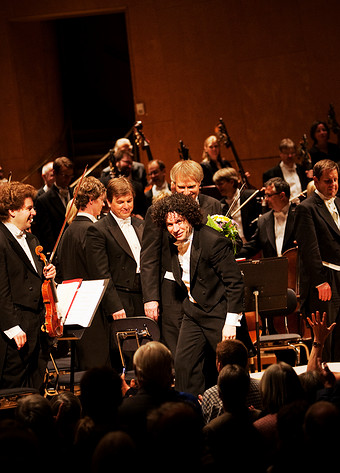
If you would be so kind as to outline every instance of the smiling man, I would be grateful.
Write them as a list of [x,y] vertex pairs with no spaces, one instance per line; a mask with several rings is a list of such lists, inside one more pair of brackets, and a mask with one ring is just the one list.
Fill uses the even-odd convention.
[[110,179],[107,188],[107,198],[111,211],[104,217],[89,227],[87,231],[86,244],[87,265],[90,279],[109,279],[109,283],[101,304],[105,317],[117,319],[129,316],[139,316],[144,314],[140,279],[140,252],[141,242],[144,226],[144,221],[135,217],[131,217],[134,205],[134,192],[131,182],[123,177]]
[[313,167],[314,182],[316,190],[309,198],[297,206],[295,219],[296,229],[296,237],[299,248],[302,268],[301,287],[301,296],[305,315],[310,317],[312,312],[320,311],[320,313],[327,312],[328,320],[328,325],[337,321],[337,325],[327,340],[323,351],[324,361],[340,361],[340,330],[338,326],[340,307],[340,224],[339,220],[340,206],[340,199],[336,197],[338,190],[338,175],[339,169],[336,162],[329,160],[320,160]]
[[36,213],[32,204],[37,191],[31,186],[17,182],[1,184],[0,189],[0,267],[1,274],[0,283],[0,305],[1,309],[0,322],[1,335],[0,340],[0,388],[34,387],[39,390],[42,386],[49,352],[49,336],[40,330],[44,320],[45,311],[41,292],[41,288],[44,278],[55,278],[55,268],[51,263],[45,267],[36,254],[35,249],[39,244],[37,238],[29,232]]
[[243,282],[240,270],[235,260],[230,242],[225,236],[202,223],[202,215],[199,205],[191,196],[176,193],[158,200],[153,206],[152,216],[156,224],[161,228],[168,229],[167,241],[163,243],[168,246],[171,257],[171,269],[183,303],[183,316],[180,328],[175,358],[176,389],[197,395],[205,390],[204,364],[208,353],[215,351],[218,342],[224,339],[242,338],[249,348],[249,338],[243,315]]

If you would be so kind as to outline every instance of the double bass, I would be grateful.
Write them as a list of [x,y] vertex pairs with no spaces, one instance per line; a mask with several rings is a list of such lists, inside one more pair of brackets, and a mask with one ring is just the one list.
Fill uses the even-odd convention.
[[241,176],[242,181],[248,189],[254,188],[250,184],[248,180],[247,176],[240,159],[237,153],[234,145],[229,135],[223,120],[224,119],[220,118],[219,123],[216,128],[217,133],[219,141],[225,145],[227,149],[231,148]]

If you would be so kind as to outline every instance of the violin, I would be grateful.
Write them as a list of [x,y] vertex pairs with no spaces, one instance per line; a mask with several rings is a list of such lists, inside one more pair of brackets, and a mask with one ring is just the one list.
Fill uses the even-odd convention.
[[[63,334],[63,327],[64,321],[58,309],[58,301],[55,283],[53,279],[46,279],[43,283],[41,289],[46,312],[45,315],[45,321],[41,328],[43,331],[47,332],[50,337],[61,337]],[[35,253],[44,263],[45,267],[52,262],[57,250],[58,245],[62,236],[65,227],[71,213],[74,202],[87,171],[87,165],[77,185],[70,205],[66,213],[65,218],[56,242],[52,251],[49,262],[46,257],[42,252],[43,247],[39,245],[35,248]]]
[[[42,285],[42,294],[46,312],[45,315],[45,321],[42,327],[43,331],[47,332],[50,337],[61,337],[63,334],[63,321],[58,311],[57,303],[58,301],[56,292],[56,288],[54,280],[46,279]],[[44,262],[45,268],[49,263],[46,257],[42,252],[43,247],[39,245],[35,249],[36,255]]]

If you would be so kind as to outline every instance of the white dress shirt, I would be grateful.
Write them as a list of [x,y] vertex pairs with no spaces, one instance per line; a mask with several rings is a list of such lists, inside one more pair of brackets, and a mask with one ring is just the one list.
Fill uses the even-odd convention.
[[131,223],[131,217],[125,218],[127,219],[122,219],[118,217],[111,211],[110,212],[114,218],[119,226],[127,241],[133,254],[135,260],[137,264],[136,273],[140,273],[140,256],[141,246],[137,235],[134,228]]
[[[290,188],[290,192],[292,197],[297,197],[300,193],[301,195],[302,189],[300,179],[296,171],[296,164],[294,164],[292,168],[287,166],[281,161],[279,165],[280,165],[283,175],[284,180],[289,184]],[[298,199],[292,199],[297,203]]]
[[280,256],[282,255],[282,249],[284,238],[287,219],[289,209],[290,205],[288,203],[286,206],[282,208],[280,212],[274,211],[274,229],[277,255]]

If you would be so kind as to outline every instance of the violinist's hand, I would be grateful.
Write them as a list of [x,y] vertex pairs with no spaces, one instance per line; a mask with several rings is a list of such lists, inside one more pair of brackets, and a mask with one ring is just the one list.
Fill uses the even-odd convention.
[[20,333],[13,337],[16,343],[19,350],[24,346],[27,340],[27,337],[25,332],[21,331]]
[[51,263],[44,267],[43,272],[45,278],[48,279],[54,279],[56,275],[56,269],[54,265]]
[[332,291],[330,285],[326,282],[324,283],[323,283],[318,286],[317,287],[319,299],[322,301],[328,301],[331,299],[332,295]]
[[115,320],[122,319],[126,318],[126,313],[124,309],[122,309],[112,314],[112,318]]
[[159,305],[158,301],[149,301],[144,304],[144,307],[145,315],[150,318],[156,321],[158,320],[159,312]]

